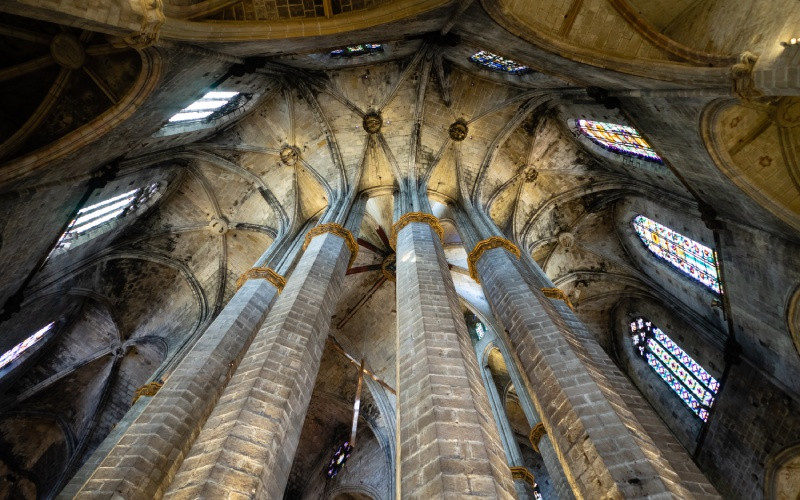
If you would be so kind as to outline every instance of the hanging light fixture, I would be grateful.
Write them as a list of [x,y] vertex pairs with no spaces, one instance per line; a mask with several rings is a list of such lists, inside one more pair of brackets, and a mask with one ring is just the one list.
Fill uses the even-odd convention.
[[326,474],[329,480],[335,478],[341,470],[354,449],[356,440],[356,435],[358,420],[360,409],[360,399],[363,381],[363,376],[365,365],[365,361],[362,357],[359,372],[353,412],[353,418],[350,437],[349,441],[345,441],[335,452],[328,466]]

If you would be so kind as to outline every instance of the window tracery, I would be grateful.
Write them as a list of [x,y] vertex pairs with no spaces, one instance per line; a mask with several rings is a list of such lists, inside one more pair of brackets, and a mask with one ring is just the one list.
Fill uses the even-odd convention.
[[648,249],[659,258],[668,262],[684,274],[706,286],[716,293],[721,293],[716,252],[712,249],[642,215],[637,215],[632,219],[632,224],[638,236]]
[[0,370],[17,359],[28,349],[40,341],[52,328],[55,322],[51,322],[24,340],[2,355],[0,357]]
[[80,209],[75,217],[68,225],[66,231],[62,234],[51,253],[61,249],[68,249],[78,237],[100,226],[122,217],[135,210],[142,205],[155,194],[159,185],[155,183],[147,187],[135,189],[100,202]]
[[653,149],[641,136],[636,129],[623,125],[589,120],[577,119],[575,123],[578,131],[599,146],[614,153],[636,157],[645,160],[662,164],[662,160]]
[[523,74],[531,71],[530,68],[510,59],[505,58],[496,54],[483,50],[476,53],[469,58],[470,61],[477,64],[486,69],[514,74]]
[[702,367],[690,356],[678,346],[660,329],[644,317],[639,317],[631,321],[630,326],[632,340],[636,353],[647,361],[648,365],[652,368],[696,415],[704,421],[708,419],[710,409],[719,388],[719,382]]
[[232,103],[240,93],[228,91],[212,91],[207,93],[201,98],[168,119],[170,124],[201,120],[206,118],[218,111],[223,111],[223,108]]
[[372,44],[361,44],[349,46],[331,51],[329,55],[334,58],[341,57],[352,57],[367,54],[383,52],[384,50],[382,44],[370,43]]

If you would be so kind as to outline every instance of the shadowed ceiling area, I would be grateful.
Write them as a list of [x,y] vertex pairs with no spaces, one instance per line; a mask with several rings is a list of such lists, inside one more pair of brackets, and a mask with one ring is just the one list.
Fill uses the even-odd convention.
[[[445,227],[444,250],[460,300],[485,316],[492,315],[482,287],[470,278],[467,257],[474,244],[459,217],[464,213],[508,238],[561,290],[604,350],[622,366],[620,315],[651,307],[701,346],[744,358],[786,391],[788,401],[799,397],[800,360],[785,315],[800,278],[800,190],[798,98],[789,95],[736,99],[730,70],[741,52],[765,50],[787,21],[763,2],[612,0],[538,1],[534,10],[521,1],[391,2],[378,0],[164,1],[162,37],[152,46],[131,47],[109,32],[5,14],[0,15],[0,103],[5,119],[0,121],[0,355],[52,320],[53,331],[0,374],[0,497],[49,498],[57,494],[125,417],[140,386],[166,379],[239,289],[237,282],[252,267],[272,267],[289,279],[305,234],[316,223],[344,217],[354,200],[367,199],[356,237],[359,253],[345,276],[284,498],[392,499],[397,365],[397,295],[393,272],[392,225],[402,209],[397,194],[414,185],[421,198],[409,202],[414,210],[432,210]],[[640,213],[717,250],[726,277],[724,294],[718,297],[653,257],[631,226]],[[69,251],[50,253],[83,207],[151,185],[158,196],[85,235]],[[587,138],[575,123],[582,119],[633,126],[664,161],[654,162],[614,153]],[[528,423],[504,358],[494,350],[487,363],[515,434],[529,457]],[[211,90],[238,92],[248,97],[234,111],[213,120],[171,125],[167,120]],[[361,360],[366,368],[358,431],[360,445],[337,483],[323,477],[333,451],[349,436]],[[485,49],[529,67],[518,73],[493,71],[469,59]],[[381,44],[381,48],[348,57],[330,52],[355,43]],[[747,273],[756,261],[765,266],[763,283]],[[721,468],[715,486],[728,478]]]

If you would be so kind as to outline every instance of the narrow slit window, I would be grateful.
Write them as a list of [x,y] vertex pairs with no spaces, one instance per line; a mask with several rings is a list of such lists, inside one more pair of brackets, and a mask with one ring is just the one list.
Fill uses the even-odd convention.
[[594,143],[607,150],[615,153],[630,156],[657,163],[662,163],[662,159],[657,155],[653,149],[641,136],[636,129],[628,126],[610,123],[579,119],[575,121],[578,132],[590,139]]
[[59,239],[53,250],[68,249],[78,237],[98,227],[124,216],[140,207],[157,191],[158,184],[154,183],[148,187],[135,189],[100,202],[80,209],[75,218],[71,221],[66,230]]
[[17,359],[27,350],[31,347],[36,344],[52,329],[54,322],[51,323],[42,328],[24,340],[2,355],[0,357],[0,370]]
[[213,91],[207,93],[200,99],[196,101],[173,116],[169,120],[170,124],[174,123],[194,121],[200,120],[208,117],[215,113],[220,111],[235,100],[238,95],[239,97],[239,92]]
[[479,51],[469,58],[470,61],[486,69],[514,74],[522,74],[530,72],[530,68],[512,60],[487,51]]
[[712,376],[690,356],[678,346],[661,330],[646,318],[638,317],[630,322],[630,333],[636,354],[645,359],[648,364],[659,376],[701,420],[707,421],[710,409],[714,401],[719,388],[719,382]]
[[631,221],[637,234],[648,250],[661,259],[666,261],[686,275],[706,286],[716,293],[721,293],[721,287],[717,262],[716,251],[642,215],[638,215]]
[[369,43],[371,44],[361,44],[349,46],[331,51],[329,55],[334,58],[345,57],[352,57],[367,54],[379,53],[385,51],[382,44]]

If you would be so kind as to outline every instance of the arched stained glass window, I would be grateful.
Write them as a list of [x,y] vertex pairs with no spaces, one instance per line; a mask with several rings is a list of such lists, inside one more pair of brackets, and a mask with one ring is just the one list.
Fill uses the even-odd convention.
[[490,70],[516,74],[523,74],[531,71],[530,68],[510,59],[485,51],[479,51],[469,58],[470,61]]
[[661,330],[646,318],[639,317],[630,322],[631,334],[636,353],[647,361],[649,365],[667,384],[696,415],[704,421],[708,419],[710,409],[719,388],[719,382],[704,369],[690,356],[678,346]]
[[632,221],[633,226],[639,237],[651,252],[660,258],[668,262],[688,276],[701,283],[717,293],[721,293],[721,289],[715,251],[667,227],[641,215],[637,215]]
[[623,125],[579,119],[575,121],[578,131],[603,148],[616,153],[640,158],[649,161],[660,163],[663,161],[633,127]]
[[474,344],[478,342],[482,339],[486,332],[486,327],[475,314],[470,311],[465,311],[464,315],[465,321],[467,325],[470,336]]
[[0,370],[18,358],[28,349],[40,341],[53,326],[55,322],[52,322],[34,333],[5,353],[0,358]]
[[376,53],[384,51],[382,44],[361,44],[349,46],[331,51],[330,54],[331,57],[352,57],[365,54]]

